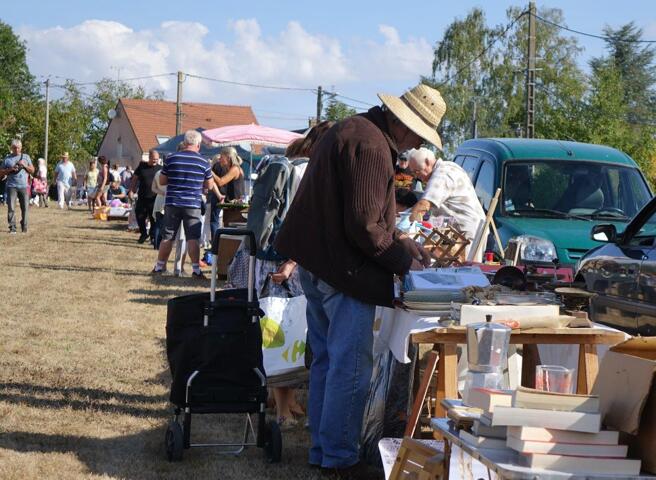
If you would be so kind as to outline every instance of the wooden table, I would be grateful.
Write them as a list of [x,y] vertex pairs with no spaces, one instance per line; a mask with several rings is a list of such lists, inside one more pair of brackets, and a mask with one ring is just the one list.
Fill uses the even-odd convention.
[[[597,345],[612,345],[622,342],[625,338],[624,333],[596,328],[564,328],[560,329],[546,329],[512,330],[510,343],[523,345],[521,385],[533,388],[535,385],[535,368],[540,362],[537,346],[546,344],[559,345],[579,345],[579,352],[577,374],[577,393],[586,394],[590,392],[598,373]],[[457,344],[466,344],[466,326],[461,326],[437,328],[431,331],[413,334],[410,341],[417,344],[433,344],[433,353],[431,357],[437,364],[437,396],[434,417],[445,417],[446,413],[441,405],[441,400],[448,398],[458,398],[457,383]],[[406,436],[413,436],[427,390],[433,376],[434,366],[425,369],[405,432]]]
[[543,470],[534,470],[520,465],[517,452],[510,449],[489,449],[477,448],[459,438],[459,431],[455,430],[446,418],[435,418],[430,422],[437,436],[444,439],[444,479],[448,480],[452,445],[456,445],[466,453],[483,464],[489,471],[493,472],[502,480],[510,479],[517,480],[551,480],[578,479],[595,480],[608,479],[621,480],[654,480],[656,476],[647,474],[636,476],[585,474],[570,474],[562,472]]

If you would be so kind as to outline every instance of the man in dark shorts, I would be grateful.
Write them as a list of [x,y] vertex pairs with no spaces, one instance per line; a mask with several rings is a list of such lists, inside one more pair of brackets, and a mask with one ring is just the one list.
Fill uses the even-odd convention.
[[188,253],[192,263],[192,277],[206,279],[200,269],[199,262],[200,253],[199,242],[201,235],[201,210],[202,194],[204,189],[213,189],[214,183],[208,161],[198,154],[201,141],[201,134],[195,130],[190,130],[185,133],[183,149],[166,158],[160,174],[160,184],[167,186],[162,235],[157,261],[153,270],[152,274],[160,274],[166,271],[166,264],[172,248],[173,241],[182,223],[187,242]]
[[[129,195],[131,199],[136,191],[138,195],[135,210],[135,214],[140,232],[138,243],[144,243],[149,236],[152,237],[152,233],[155,222],[153,214],[153,210],[156,194],[152,189],[153,180],[157,172],[162,168],[159,164],[159,152],[153,149],[149,150],[149,157],[148,162],[141,162],[132,176]],[[150,233],[146,227],[146,221],[150,220]]]

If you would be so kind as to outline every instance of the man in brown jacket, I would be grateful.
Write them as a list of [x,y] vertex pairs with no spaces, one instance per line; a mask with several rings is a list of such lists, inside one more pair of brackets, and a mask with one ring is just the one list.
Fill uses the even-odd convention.
[[447,107],[438,91],[421,84],[399,97],[379,95],[384,105],[338,123],[329,130],[314,148],[306,172],[275,243],[276,251],[299,263],[301,282],[308,301],[307,311],[308,335],[314,357],[310,376],[309,413],[312,441],[309,464],[346,472],[359,462],[359,444],[363,414],[372,368],[373,321],[376,305],[391,306],[394,297],[393,276],[406,274],[411,268],[419,269],[428,264],[428,255],[409,238],[399,234],[395,228],[394,165],[400,151],[419,147],[424,141],[442,148],[436,129]]

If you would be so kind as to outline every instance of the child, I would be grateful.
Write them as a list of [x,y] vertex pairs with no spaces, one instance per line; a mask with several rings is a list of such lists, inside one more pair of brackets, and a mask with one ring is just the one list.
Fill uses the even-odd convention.
[[39,207],[48,207],[48,193],[47,172],[46,161],[42,158],[38,158],[38,168],[33,178],[32,187],[36,195],[35,204]]

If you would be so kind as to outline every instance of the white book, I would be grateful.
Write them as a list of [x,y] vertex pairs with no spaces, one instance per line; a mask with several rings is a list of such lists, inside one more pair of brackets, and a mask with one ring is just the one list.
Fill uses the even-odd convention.
[[518,439],[512,436],[508,436],[506,444],[508,447],[521,453],[535,453],[572,456],[595,457],[618,458],[626,458],[628,451],[627,445],[599,445],[560,443],[532,441],[527,441]]
[[505,449],[507,448],[505,439],[501,439],[484,437],[474,435],[464,430],[460,430],[459,434],[459,438],[472,445],[477,448],[496,449]]
[[601,425],[601,414],[542,410],[510,407],[496,406],[491,419],[491,426],[517,426],[536,427],[592,433],[599,433]]
[[523,465],[530,468],[542,469],[582,475],[591,474],[620,475],[640,475],[641,460],[606,458],[601,458],[557,455],[539,454],[524,454],[519,456]]
[[507,427],[503,426],[497,427],[492,427],[485,425],[478,420],[475,420],[472,429],[472,431],[475,435],[480,436],[495,438],[505,439],[507,435]]
[[521,440],[560,443],[564,443],[606,445],[617,445],[619,441],[619,431],[604,430],[597,433],[588,433],[532,427],[520,427],[512,426],[507,428],[507,434]]

